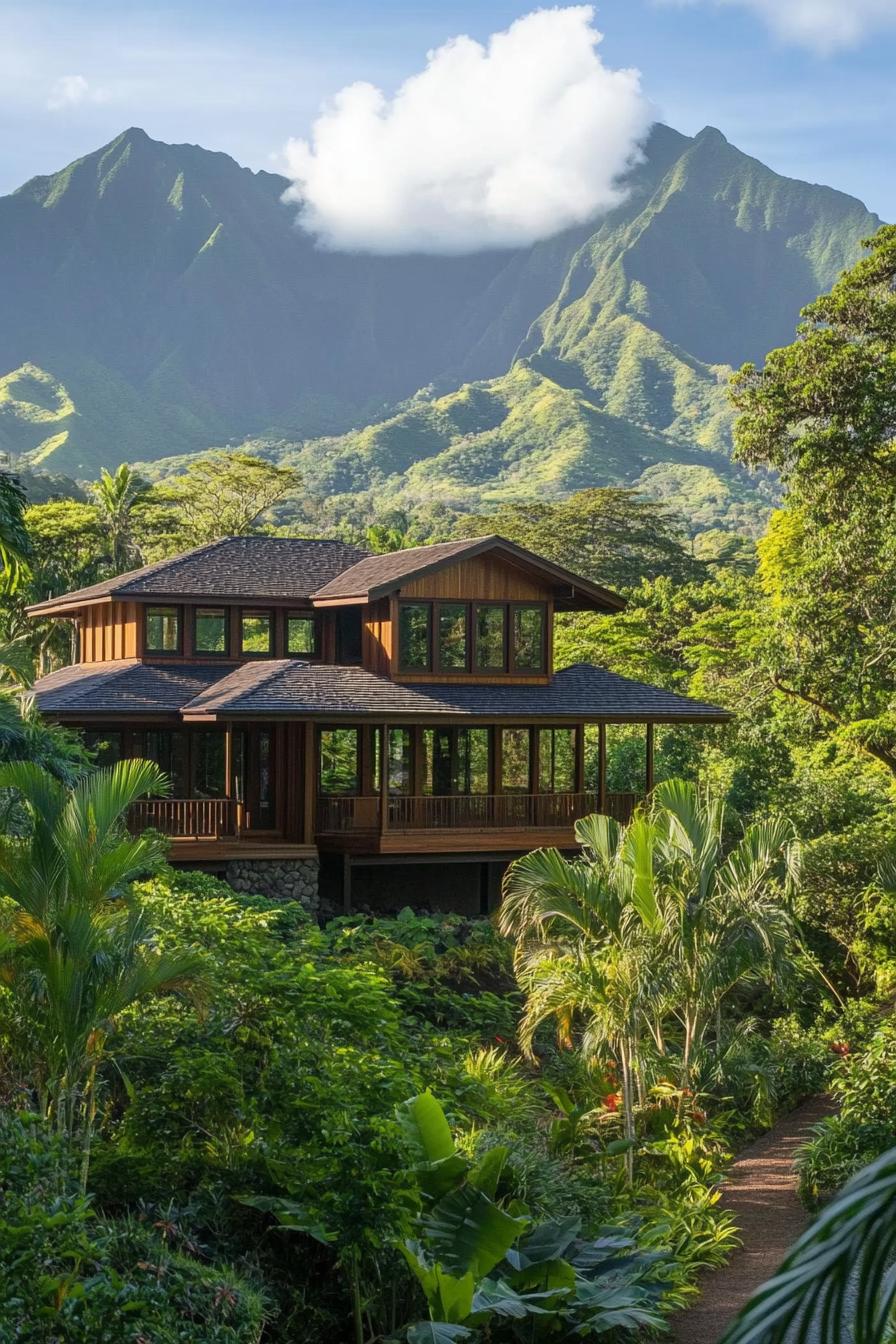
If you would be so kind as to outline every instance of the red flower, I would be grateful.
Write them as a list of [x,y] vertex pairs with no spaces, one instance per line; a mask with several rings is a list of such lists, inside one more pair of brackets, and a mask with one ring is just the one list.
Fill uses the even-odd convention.
[[604,1102],[606,1109],[612,1112],[617,1112],[620,1104],[621,1096],[619,1093],[612,1093],[605,1097]]
[[848,1056],[851,1052],[849,1043],[844,1041],[839,1041],[831,1044],[830,1048],[832,1052],[841,1057]]

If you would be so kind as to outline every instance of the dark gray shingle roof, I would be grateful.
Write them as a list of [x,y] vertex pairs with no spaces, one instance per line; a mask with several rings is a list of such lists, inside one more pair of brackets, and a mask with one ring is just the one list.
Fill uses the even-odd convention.
[[177,664],[166,665],[145,664],[135,660],[118,660],[102,663],[73,665],[59,670],[39,680],[33,689],[39,708],[46,713],[82,714],[92,717],[104,714],[176,714],[190,701],[225,675],[221,665]]
[[209,543],[177,556],[32,606],[28,611],[38,615],[58,607],[108,596],[124,598],[154,596],[178,597],[263,598],[306,601],[311,593],[366,556],[367,551],[340,541],[260,537],[232,537]]
[[355,667],[304,663],[295,659],[243,665],[197,696],[184,710],[185,715],[320,717],[396,716],[417,719],[454,717],[587,719],[725,722],[732,716],[724,709],[627,679],[595,666],[580,663],[556,673],[549,685],[453,684],[398,684]]

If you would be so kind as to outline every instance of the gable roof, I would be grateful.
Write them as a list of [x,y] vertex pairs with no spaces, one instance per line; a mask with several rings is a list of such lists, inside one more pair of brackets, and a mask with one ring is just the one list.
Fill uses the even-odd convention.
[[497,535],[491,535],[462,541],[447,542],[365,557],[312,593],[314,605],[352,601],[365,602],[387,595],[404,584],[443,568],[447,565],[485,554],[493,555],[544,580],[555,589],[555,601],[561,609],[615,611],[625,607],[625,600],[617,594]]
[[416,722],[436,719],[478,717],[487,720],[593,720],[723,723],[732,717],[725,709],[625,678],[590,664],[580,663],[557,672],[549,685],[465,684],[400,684],[356,667],[307,663],[297,660],[278,660],[273,663],[243,665],[200,693],[182,710],[185,718],[203,717],[284,716],[300,718],[409,718]]
[[182,598],[279,599],[307,602],[312,592],[346,569],[354,566],[368,554],[360,548],[337,540],[317,540],[254,536],[226,538],[199,546],[180,555],[110,578],[102,582],[29,606],[29,615],[49,615],[108,598]]

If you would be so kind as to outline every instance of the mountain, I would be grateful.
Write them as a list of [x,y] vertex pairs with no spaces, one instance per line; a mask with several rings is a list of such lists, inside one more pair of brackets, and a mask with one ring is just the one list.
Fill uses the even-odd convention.
[[44,468],[83,478],[123,459],[152,461],[263,435],[280,443],[277,453],[301,465],[310,488],[321,497],[367,491],[375,499],[405,504],[433,497],[468,507],[533,491],[550,494],[609,481],[637,481],[665,496],[682,490],[683,473],[712,471],[735,503],[743,501],[744,481],[729,465],[730,415],[724,388],[729,368],[790,339],[800,306],[830,285],[880,223],[860,202],[833,190],[781,177],[708,128],[692,139],[657,125],[628,181],[624,204],[598,220],[527,248],[461,257],[377,257],[323,252],[294,225],[294,209],[281,203],[287,180],[195,146],[159,144],[135,128],[53,176],[33,179],[0,203],[0,447]]

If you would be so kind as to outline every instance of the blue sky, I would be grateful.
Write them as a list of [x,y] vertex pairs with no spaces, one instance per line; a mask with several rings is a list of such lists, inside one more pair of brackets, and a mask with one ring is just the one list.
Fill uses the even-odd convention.
[[[279,167],[277,156],[290,136],[306,136],[322,101],[350,82],[365,78],[389,93],[423,65],[427,50],[462,32],[482,41],[535,6],[526,3],[381,0],[182,0],[176,6],[103,0],[0,2],[0,194],[35,174],[53,171],[136,123],[160,140],[197,142],[227,152],[252,167]],[[896,79],[896,0],[606,0],[596,5],[602,59],[608,67],[638,66],[644,89],[662,119],[688,134],[714,124],[734,143],[784,173],[853,192],[885,218],[896,219]],[[866,17],[846,35],[829,22],[837,6]],[[789,8],[802,19],[799,31],[776,31],[774,15]]]

